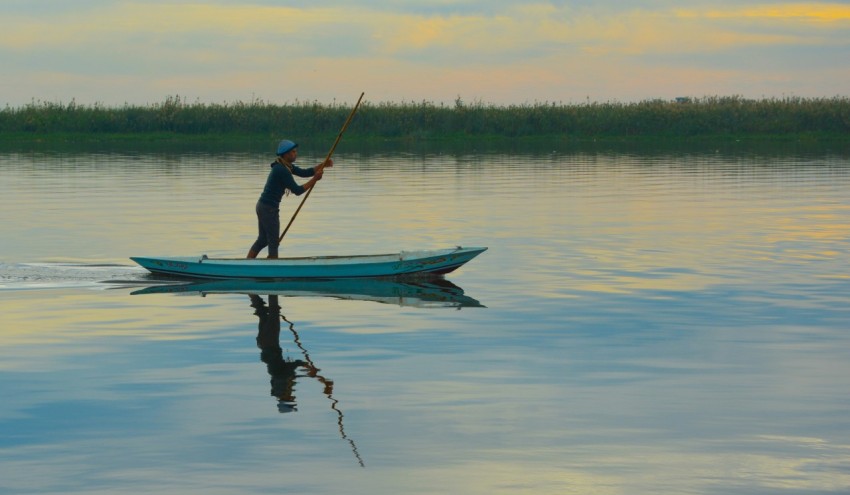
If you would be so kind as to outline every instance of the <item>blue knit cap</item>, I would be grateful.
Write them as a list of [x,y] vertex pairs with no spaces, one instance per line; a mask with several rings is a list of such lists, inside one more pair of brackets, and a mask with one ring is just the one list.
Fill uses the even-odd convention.
[[279,156],[284,154],[290,151],[298,146],[298,144],[292,141],[288,140],[281,140],[277,148],[277,155]]

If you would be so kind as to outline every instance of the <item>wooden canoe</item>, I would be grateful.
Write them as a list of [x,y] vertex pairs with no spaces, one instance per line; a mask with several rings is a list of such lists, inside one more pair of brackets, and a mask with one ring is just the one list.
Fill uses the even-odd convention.
[[371,277],[395,277],[422,274],[445,274],[455,270],[486,250],[486,247],[463,248],[458,246],[454,248],[424,251],[404,251],[394,254],[339,256],[322,256],[272,259],[259,258],[255,259],[210,258],[205,255],[198,257],[131,257],[130,259],[151,272],[156,274],[194,278],[219,279],[303,279],[322,278],[333,279]]

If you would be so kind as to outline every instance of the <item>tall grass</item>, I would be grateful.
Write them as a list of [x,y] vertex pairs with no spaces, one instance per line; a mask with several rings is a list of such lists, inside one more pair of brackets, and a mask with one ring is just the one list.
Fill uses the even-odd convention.
[[[348,134],[389,138],[440,138],[456,136],[523,137],[573,137],[577,138],[647,136],[676,137],[728,135],[782,135],[804,133],[841,135],[850,133],[850,97],[816,98],[789,97],[754,100],[738,96],[720,97],[715,96],[674,101],[649,100],[636,103],[590,102],[581,104],[541,103],[501,106],[479,103],[466,103],[459,98],[452,105],[436,104],[428,101],[395,103],[364,103]],[[36,101],[19,107],[6,107],[0,111],[0,134],[99,133],[124,134],[148,133],[274,135],[283,134],[303,136],[335,134],[352,108],[337,103],[299,102],[277,106],[260,100],[219,104],[192,103],[175,95],[160,103],[143,106],[125,104],[119,107]]]

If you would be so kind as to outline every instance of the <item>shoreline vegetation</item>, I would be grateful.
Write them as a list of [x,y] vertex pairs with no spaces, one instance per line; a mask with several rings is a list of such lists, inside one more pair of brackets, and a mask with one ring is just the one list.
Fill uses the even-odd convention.
[[[361,144],[465,143],[472,140],[483,145],[509,142],[573,145],[589,144],[710,143],[721,141],[847,145],[850,135],[850,97],[812,98],[789,97],[754,100],[736,96],[621,102],[570,104],[546,102],[503,106],[465,102],[459,97],[450,105],[429,102],[377,103],[364,102],[344,139]],[[0,148],[59,148],[72,145],[105,146],[133,143],[135,148],[177,145],[194,147],[237,148],[264,146],[286,135],[302,142],[334,139],[352,107],[338,103],[300,102],[276,105],[259,100],[218,104],[190,102],[176,95],[160,103],[141,106],[125,104],[119,107],[35,101],[22,106],[0,108]]]

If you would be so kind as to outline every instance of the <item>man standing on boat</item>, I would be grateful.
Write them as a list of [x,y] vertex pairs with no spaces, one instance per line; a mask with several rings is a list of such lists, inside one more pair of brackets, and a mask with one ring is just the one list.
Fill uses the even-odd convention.
[[[270,164],[271,169],[264,188],[256,205],[256,212],[258,220],[258,236],[248,253],[247,258],[255,258],[263,248],[268,247],[268,258],[278,258],[278,253],[280,226],[279,209],[282,198],[285,194],[293,193],[298,196],[311,189],[322,176],[324,167],[332,167],[334,162],[330,159],[309,169],[300,168],[293,164],[297,160],[298,144],[289,140],[282,140],[277,147],[277,159]],[[302,177],[311,177],[311,179],[302,185],[297,184],[294,179],[295,175]]]

